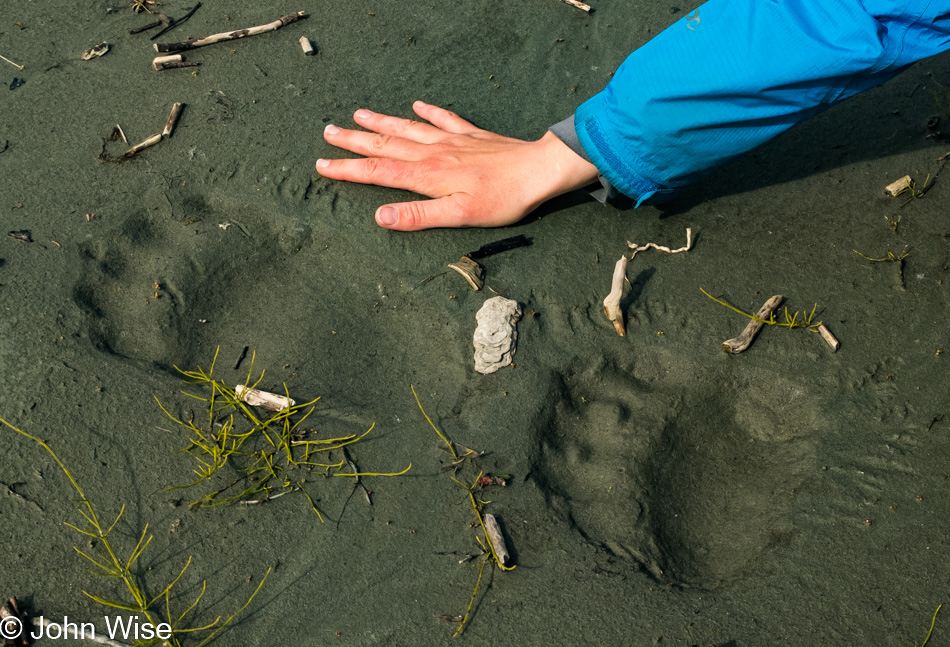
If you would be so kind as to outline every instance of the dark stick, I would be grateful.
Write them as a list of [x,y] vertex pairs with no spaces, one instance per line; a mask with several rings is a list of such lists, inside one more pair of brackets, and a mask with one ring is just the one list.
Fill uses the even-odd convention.
[[156,69],[160,71],[168,69],[195,67],[199,66],[201,64],[199,62],[177,61],[172,61],[164,63],[159,63]]
[[170,23],[172,21],[168,17],[163,14],[160,14],[156,17],[160,18],[154,22],[148,24],[138,28],[130,30],[129,34],[136,34],[152,29],[161,25]]
[[495,254],[531,244],[531,240],[522,235],[512,237],[486,244],[477,250],[464,255],[475,261]]
[[157,33],[150,38],[150,40],[154,40],[167,32],[183,23],[189,19],[201,5],[199,1],[187,14],[180,19],[171,21],[166,28]]
[[243,350],[234,367],[234,370],[238,370],[241,364],[246,357],[250,346],[245,345]]

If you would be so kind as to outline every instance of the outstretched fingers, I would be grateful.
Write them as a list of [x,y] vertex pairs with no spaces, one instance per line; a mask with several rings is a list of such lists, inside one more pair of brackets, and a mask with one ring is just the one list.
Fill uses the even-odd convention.
[[403,160],[415,160],[422,159],[425,155],[425,144],[389,134],[343,129],[329,123],[324,130],[324,139],[330,144],[357,154],[372,157],[382,157]]
[[413,109],[415,113],[444,131],[455,134],[472,134],[477,132],[481,132],[481,130],[466,120],[460,117],[454,113],[437,106],[427,104],[421,101],[416,101],[413,105]]
[[402,138],[423,144],[439,143],[447,135],[435,126],[417,121],[377,113],[361,108],[354,113],[354,121],[360,126],[377,133]]

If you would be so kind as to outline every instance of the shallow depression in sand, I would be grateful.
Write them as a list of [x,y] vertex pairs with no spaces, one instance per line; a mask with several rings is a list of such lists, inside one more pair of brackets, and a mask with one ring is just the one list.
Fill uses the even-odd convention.
[[794,535],[793,491],[812,468],[815,442],[821,431],[822,398],[808,386],[781,378],[764,378],[727,386],[699,374],[679,383],[670,376],[641,381],[612,367],[599,365],[556,379],[549,401],[556,403],[539,419],[537,473],[551,503],[588,540],[620,556],[632,558],[659,581],[706,587],[741,578]]

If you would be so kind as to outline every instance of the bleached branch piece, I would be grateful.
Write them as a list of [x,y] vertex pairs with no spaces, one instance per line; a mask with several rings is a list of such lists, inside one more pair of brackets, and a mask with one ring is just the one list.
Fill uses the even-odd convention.
[[592,8],[588,5],[578,0],[562,0],[566,3],[577,8],[581,9],[586,12],[590,12]]
[[910,174],[905,176],[893,182],[885,187],[885,194],[893,198],[911,187],[912,180]]
[[835,351],[840,347],[840,343],[823,323],[822,324],[817,327],[818,332],[827,344]]
[[154,134],[138,144],[135,145],[124,154],[128,157],[135,155],[138,152],[146,148],[154,145],[162,141],[162,134]]
[[[734,354],[742,352],[748,348],[754,340],[758,333],[764,325],[763,321],[750,320],[748,324],[738,337],[724,341],[722,345],[722,350],[727,353]],[[756,312],[755,317],[760,320],[768,320],[771,315],[783,299],[782,295],[774,295]]]
[[117,134],[119,138],[121,138],[124,143],[128,144],[127,138],[123,130],[117,122],[115,128],[113,132],[113,139]]
[[686,232],[687,236],[686,246],[673,250],[668,247],[650,243],[641,246],[628,241],[627,244],[633,251],[630,257],[622,257],[615,266],[611,286],[611,291],[605,299],[603,303],[605,315],[613,324],[617,332],[621,337],[625,336],[625,328],[623,314],[620,306],[626,275],[627,263],[635,257],[637,253],[651,248],[668,253],[679,253],[689,251],[692,245],[692,239],[691,228],[687,228]]
[[162,134],[162,138],[169,138],[172,134],[182,109],[183,104],[179,102],[175,102],[172,107],[171,112],[165,125]]
[[611,291],[605,299],[603,303],[604,311],[606,316],[613,324],[617,332],[621,337],[625,336],[625,327],[623,313],[620,307],[620,302],[622,297],[626,275],[626,270],[629,259],[624,255],[616,263],[612,279]]
[[509,553],[497,520],[492,514],[486,513],[483,518],[488,536],[500,564],[504,566],[509,558]]
[[654,243],[650,243],[640,246],[634,243],[627,242],[628,246],[634,250],[634,251],[630,258],[632,260],[638,252],[647,250],[651,248],[668,253],[679,253],[689,251],[692,245],[691,228],[686,228],[687,238],[686,246],[673,250],[668,247],[658,245]]
[[257,406],[267,410],[278,412],[292,406],[296,405],[295,400],[276,394],[255,389],[248,389],[243,385],[237,385],[234,390],[237,395],[246,403],[252,406]]
[[315,54],[315,51],[313,46],[309,39],[305,36],[301,36],[299,40],[300,45],[304,54],[308,56],[311,56]]
[[9,59],[1,55],[0,54],[0,59],[12,65],[22,71],[23,70],[25,66],[17,64]]
[[154,69],[158,71],[159,70],[165,69],[166,64],[173,63],[180,63],[183,59],[182,55],[178,54],[171,55],[154,57],[152,65]]
[[299,11],[282,17],[270,23],[254,27],[232,31],[220,33],[197,39],[189,39],[185,41],[176,43],[154,43],[155,50],[160,53],[172,52],[186,50],[221,42],[269,32],[306,17],[305,11]]

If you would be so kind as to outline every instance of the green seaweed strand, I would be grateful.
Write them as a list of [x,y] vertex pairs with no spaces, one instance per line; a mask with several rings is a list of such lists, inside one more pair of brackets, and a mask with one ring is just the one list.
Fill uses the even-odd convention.
[[936,609],[931,622],[930,628],[925,639],[921,644],[920,647],[925,647],[929,640],[931,636],[934,629],[935,624],[937,615],[942,607],[941,603]]

